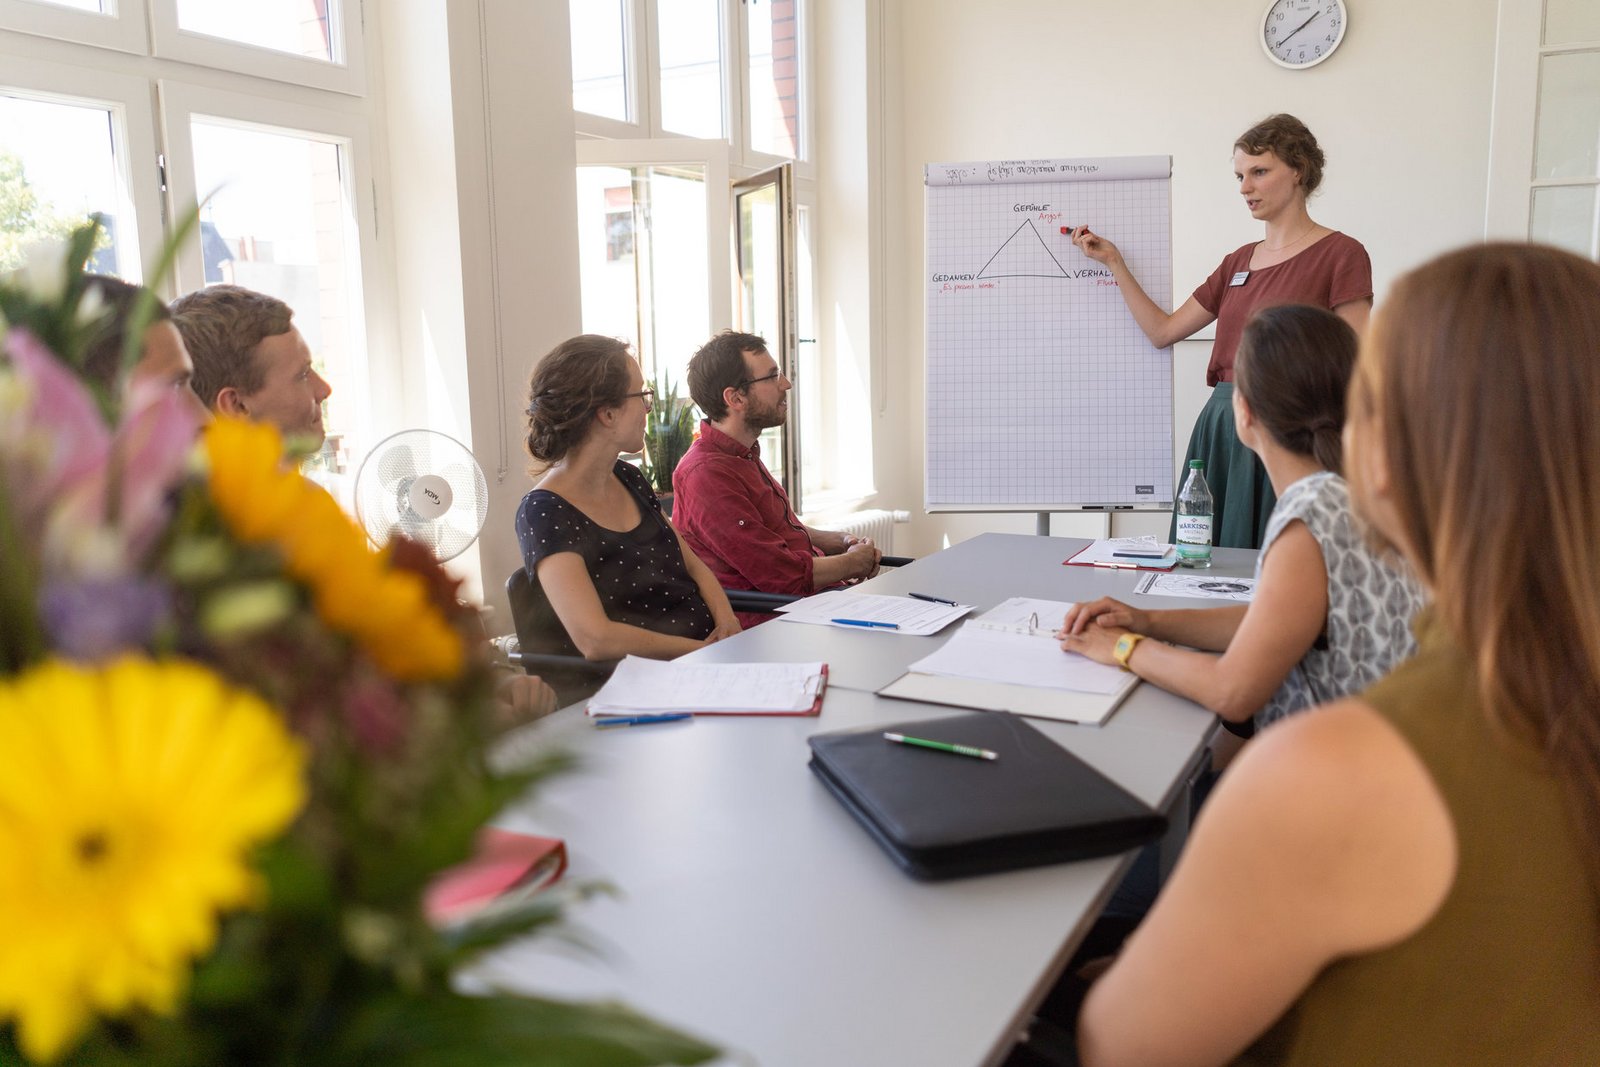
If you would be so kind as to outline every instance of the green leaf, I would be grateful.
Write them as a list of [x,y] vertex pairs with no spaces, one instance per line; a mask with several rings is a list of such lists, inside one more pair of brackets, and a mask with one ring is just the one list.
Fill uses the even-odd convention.
[[530,1067],[655,1067],[660,1064],[703,1064],[720,1054],[717,1048],[651,1020],[615,1002],[582,1003],[508,996],[470,997],[438,993],[432,997],[403,999],[367,1013],[344,1031],[346,1062],[381,1063],[391,1067]]

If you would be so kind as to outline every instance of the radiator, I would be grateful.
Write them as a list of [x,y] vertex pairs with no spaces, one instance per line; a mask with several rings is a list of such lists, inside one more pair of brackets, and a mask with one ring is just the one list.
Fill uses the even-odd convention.
[[910,512],[901,510],[867,509],[861,511],[809,523],[817,528],[840,531],[859,537],[869,537],[883,554],[893,554],[894,526],[898,523],[910,522]]

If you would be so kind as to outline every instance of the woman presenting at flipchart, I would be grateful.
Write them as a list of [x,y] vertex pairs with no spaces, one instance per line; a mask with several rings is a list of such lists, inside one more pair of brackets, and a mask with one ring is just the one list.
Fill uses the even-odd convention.
[[1071,239],[1085,255],[1109,268],[1133,317],[1154,346],[1164,349],[1216,320],[1218,326],[1205,378],[1213,390],[1192,431],[1185,459],[1202,459],[1215,502],[1213,537],[1217,546],[1258,548],[1275,501],[1270,482],[1258,458],[1238,441],[1232,416],[1233,359],[1243,327],[1257,308],[1286,304],[1311,304],[1332,310],[1362,333],[1372,306],[1371,264],[1365,248],[1351,237],[1313,221],[1306,203],[1321,181],[1325,156],[1310,131],[1295,117],[1277,113],[1249,129],[1234,143],[1233,164],[1241,193],[1252,216],[1265,224],[1264,238],[1231,252],[1180,308],[1168,315],[1145,293],[1113,243],[1080,225]]

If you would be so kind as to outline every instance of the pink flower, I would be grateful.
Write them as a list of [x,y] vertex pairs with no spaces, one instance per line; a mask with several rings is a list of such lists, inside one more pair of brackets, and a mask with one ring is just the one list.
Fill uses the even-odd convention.
[[45,545],[45,563],[77,570],[93,558],[92,569],[105,573],[125,573],[152,544],[167,518],[169,494],[180,478],[199,426],[193,407],[171,386],[151,381],[131,385],[122,421],[114,432],[108,428],[87,386],[27,331],[17,327],[4,338],[18,381],[30,400],[0,438],[0,448],[18,529],[30,543]]

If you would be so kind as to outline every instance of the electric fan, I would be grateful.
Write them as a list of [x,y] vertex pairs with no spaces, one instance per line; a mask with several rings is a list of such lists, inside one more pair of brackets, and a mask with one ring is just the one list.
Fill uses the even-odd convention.
[[476,540],[484,524],[488,506],[487,484],[481,468],[466,446],[448,435],[432,430],[405,430],[382,440],[367,456],[357,473],[354,492],[357,518],[372,542],[381,548],[396,532],[428,546],[441,562],[456,557]]

